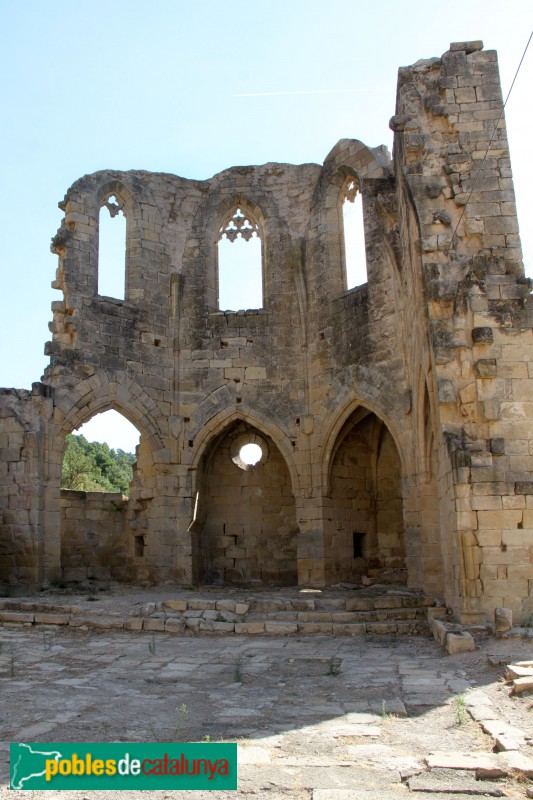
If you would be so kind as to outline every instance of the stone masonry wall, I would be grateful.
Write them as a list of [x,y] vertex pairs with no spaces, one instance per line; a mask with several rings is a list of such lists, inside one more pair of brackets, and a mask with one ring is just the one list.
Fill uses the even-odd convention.
[[[260,468],[242,469],[232,461],[235,439],[243,435],[241,425],[231,436],[231,432],[224,436],[210,460],[207,477],[206,516],[202,533],[204,564],[199,576],[202,581],[243,584],[251,582],[256,585],[295,585],[298,581],[296,555],[296,537],[297,529],[294,500],[289,473],[282,457],[272,440],[262,439],[264,464]],[[254,440],[260,439],[256,434]]]
[[[430,334],[430,359],[436,403],[435,412],[441,463],[445,465],[449,452],[453,468],[452,489],[455,521],[442,505],[444,549],[452,563],[447,588],[449,601],[465,620],[483,619],[496,606],[508,606],[524,619],[531,611],[532,564],[530,548],[531,522],[527,514],[531,504],[532,424],[531,360],[532,322],[529,282],[523,272],[512,181],[496,53],[483,51],[479,41],[454,44],[442,58],[424,61],[400,71],[397,112],[391,123],[396,131],[396,173],[404,175],[420,225],[421,258]],[[450,496],[441,487],[441,501]]]
[[127,580],[131,575],[128,530],[126,516],[127,498],[120,494],[113,493],[61,490],[61,562],[63,571],[62,578],[65,582],[82,582],[89,579],[98,580]]

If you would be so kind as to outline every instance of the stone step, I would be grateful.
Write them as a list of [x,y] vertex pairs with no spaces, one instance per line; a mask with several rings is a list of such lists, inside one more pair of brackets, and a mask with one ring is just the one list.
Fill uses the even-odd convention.
[[[245,600],[217,599],[177,599],[167,600],[160,603],[146,603],[145,608],[149,606],[149,614],[159,610],[168,613],[195,611],[199,612],[212,611],[230,612],[239,615],[254,614],[262,616],[291,615],[295,618],[306,613],[314,613],[316,621],[329,619],[330,615],[340,613],[360,614],[360,620],[365,620],[365,614],[384,613],[409,617],[410,613],[417,610],[424,612],[435,604],[433,599],[424,597],[406,597],[400,598],[376,597],[374,598],[349,598],[312,601],[304,601],[293,599],[256,600],[252,597]],[[49,602],[36,603],[12,599],[0,599],[0,612],[58,613],[63,614],[101,613],[96,605],[91,611],[79,605],[66,605]]]
[[393,594],[368,597],[322,597],[318,598],[250,596],[242,599],[223,597],[185,597],[147,603],[119,611],[42,601],[37,602],[7,598],[0,600],[0,625],[7,627],[43,625],[90,629],[104,629],[177,633],[289,635],[294,634],[356,635],[423,634],[429,633],[428,610],[434,608],[434,600],[418,595]]
[[386,609],[371,611],[350,612],[344,611],[313,611],[297,612],[293,611],[275,612],[266,612],[262,614],[255,612],[249,612],[246,616],[246,620],[274,620],[288,622],[341,623],[350,623],[384,621],[389,619],[404,620],[427,619],[427,608],[415,609],[396,608],[398,609]]

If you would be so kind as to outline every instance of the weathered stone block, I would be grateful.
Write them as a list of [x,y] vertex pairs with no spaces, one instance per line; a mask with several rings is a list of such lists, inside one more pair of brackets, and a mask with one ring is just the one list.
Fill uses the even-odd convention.
[[60,625],[69,625],[69,614],[58,614],[42,612],[36,612],[34,616],[34,620],[35,624]]
[[183,612],[187,610],[188,604],[187,600],[181,599],[171,599],[163,601],[163,606],[168,609],[174,611],[179,612]]
[[509,631],[512,627],[513,623],[512,620],[513,618],[511,609],[501,608],[496,607],[494,611],[494,627],[495,633],[501,633]]
[[475,650],[475,641],[469,632],[464,631],[462,632],[447,632],[445,642],[445,648],[449,655],[454,655],[462,652],[466,652]]
[[265,622],[246,622],[244,623],[235,623],[235,634],[260,634],[265,633]]
[[134,617],[128,619],[124,621],[124,629],[132,631],[141,631],[143,628],[143,618],[139,617]]

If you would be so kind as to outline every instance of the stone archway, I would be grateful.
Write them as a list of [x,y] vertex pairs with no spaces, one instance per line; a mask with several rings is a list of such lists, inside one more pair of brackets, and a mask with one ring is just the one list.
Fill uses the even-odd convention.
[[406,580],[401,461],[394,439],[384,422],[374,413],[360,406],[347,419],[337,436],[331,457],[329,471],[329,490],[325,508],[324,527],[326,562],[326,579],[328,583],[341,582],[359,583],[362,575],[374,576],[388,574],[393,580],[402,581]]
[[[246,422],[236,421],[227,426],[208,446],[202,458],[198,475],[195,520],[191,527],[194,577],[196,581],[212,583],[271,585],[295,585],[297,581],[296,540],[297,536],[296,509],[288,467],[279,449],[271,438]],[[261,456],[256,464],[248,465],[241,457],[242,447],[251,443],[261,448]]]

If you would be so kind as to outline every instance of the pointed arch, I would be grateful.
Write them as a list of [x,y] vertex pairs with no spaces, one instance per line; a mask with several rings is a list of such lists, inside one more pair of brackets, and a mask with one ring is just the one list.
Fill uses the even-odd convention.
[[377,414],[359,403],[347,408],[335,422],[328,436],[323,466],[323,478],[325,489],[324,533],[328,544],[327,563],[328,581],[359,581],[362,574],[369,574],[368,570],[393,570],[399,583],[406,579],[405,560],[405,528],[403,512],[403,482],[404,472],[398,447],[387,425]]
[[56,394],[56,406],[54,416],[54,428],[52,433],[50,458],[52,472],[56,466],[59,476],[66,436],[99,413],[113,409],[119,412],[137,428],[148,443],[155,463],[167,463],[169,456],[164,440],[165,422],[158,407],[150,396],[146,394],[140,386],[123,374],[111,381],[103,374],[82,381],[67,392]]
[[[161,240],[162,226],[158,208],[148,184],[135,179],[130,173],[121,173],[104,170],[81,178],[73,184],[61,206],[65,214],[55,247],[60,256],[61,280],[67,303],[72,302],[76,305],[96,298],[100,301],[94,310],[98,312],[109,300],[113,303],[128,304],[143,300],[146,292],[146,273],[149,266],[159,269],[168,261],[166,246]],[[126,220],[125,247],[125,285],[124,298],[109,298],[99,293],[98,278],[100,212],[105,205],[104,214],[115,214],[114,223],[117,216]]]
[[419,364],[414,406],[414,423],[416,439],[415,445],[417,461],[417,469],[424,483],[436,478],[432,473],[434,466],[432,466],[436,449],[435,432],[437,428],[435,421],[435,398],[433,388],[432,373],[428,358],[426,365]]
[[342,212],[341,218],[342,223],[341,244],[343,252],[345,284],[347,291],[368,282],[362,197],[357,178],[349,175],[345,180],[341,189],[340,201]]
[[[337,283],[339,292],[348,290],[364,283],[368,280],[366,262],[364,227],[364,186],[362,180],[353,167],[342,164],[335,172],[330,179],[325,198],[328,243],[327,248],[331,275]],[[359,213],[347,213],[347,207]]]
[[391,170],[391,161],[386,147],[369,148],[358,140],[343,139],[338,142],[327,156],[313,195],[313,211],[310,221],[310,232],[321,239],[326,253],[328,286],[332,296],[337,296],[345,292],[348,287],[346,272],[346,251],[344,239],[343,205],[349,191],[350,199],[360,196],[362,203],[361,223],[366,211],[365,182],[387,177]]
[[[239,173],[238,181],[232,169],[212,177],[209,190],[198,206],[183,252],[183,273],[189,276],[186,287],[187,299],[197,316],[217,314],[226,310],[219,307],[219,290],[218,245],[221,232],[238,208],[245,215],[251,215],[262,237],[261,257],[262,265],[263,309],[268,309],[276,288],[273,283],[270,265],[289,232],[285,218],[281,215],[272,192],[261,182],[250,181]],[[265,319],[266,315],[262,309],[252,309],[259,318]],[[243,242],[245,249],[250,243]],[[229,248],[236,245],[229,242]],[[240,312],[248,310],[240,308]]]
[[292,490],[295,495],[300,492],[300,479],[290,441],[283,431],[274,423],[255,411],[253,413],[245,410],[238,411],[233,408],[226,408],[207,421],[194,439],[190,454],[190,468],[195,474],[205,453],[213,440],[233,424],[242,421],[255,428],[262,434],[271,438],[286,462],[292,485]]
[[121,181],[116,179],[101,186],[97,193],[98,206],[97,267],[97,283],[96,292],[97,296],[123,301],[127,299],[130,268],[130,252],[129,243],[135,222],[140,216],[139,206],[133,194]]
[[[409,439],[409,432],[401,427],[398,421],[389,416],[378,403],[370,401],[369,397],[357,394],[352,390],[341,392],[336,396],[342,400],[331,407],[323,416],[324,426],[318,450],[322,453],[321,466],[321,484],[324,488],[324,493],[329,492],[330,482],[330,470],[340,432],[351,416],[359,410],[360,420],[369,413],[373,414],[384,423],[390,433],[399,454],[403,472],[407,474],[410,454],[405,445]],[[387,386],[386,382],[381,380],[379,388],[384,396],[393,396],[392,388]],[[368,386],[373,390],[372,395],[378,396],[376,387]],[[333,392],[337,387],[333,385]],[[400,397],[401,402],[405,399]]]
[[[211,436],[198,453],[199,459],[194,482],[194,511],[190,526],[194,579],[208,583],[244,583],[252,581],[267,585],[295,585],[298,580],[297,557],[297,535],[300,529],[297,523],[296,504],[287,462],[272,438],[262,428],[237,416],[223,421],[211,431]],[[248,465],[240,459],[241,448],[253,442],[260,448],[261,456],[254,464]]]
[[127,219],[124,212],[124,207],[114,194],[110,194],[100,207],[98,229],[98,295],[120,300],[125,300],[126,282],[126,254],[127,232]]

